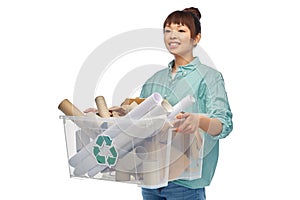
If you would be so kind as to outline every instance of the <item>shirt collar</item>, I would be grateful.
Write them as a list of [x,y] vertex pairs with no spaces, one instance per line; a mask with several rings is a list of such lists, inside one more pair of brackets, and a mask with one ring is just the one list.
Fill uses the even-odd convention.
[[[179,66],[178,71],[178,72],[191,71],[195,70],[197,65],[197,63],[199,63],[200,62],[198,57],[195,57],[191,62],[186,65],[182,66]],[[172,68],[174,64],[175,60],[172,60],[168,65],[169,71],[172,71]]]

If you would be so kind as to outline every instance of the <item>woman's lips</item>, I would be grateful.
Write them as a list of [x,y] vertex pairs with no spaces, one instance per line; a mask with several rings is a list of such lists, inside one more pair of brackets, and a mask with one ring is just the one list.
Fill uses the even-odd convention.
[[181,44],[178,42],[170,42],[169,45],[170,48],[172,49],[176,48]]

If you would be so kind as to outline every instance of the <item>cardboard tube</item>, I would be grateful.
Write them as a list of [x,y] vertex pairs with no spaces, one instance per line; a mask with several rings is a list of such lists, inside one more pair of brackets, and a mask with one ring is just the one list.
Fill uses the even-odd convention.
[[126,181],[130,181],[130,173],[125,172],[116,170],[116,177],[115,175],[116,181],[121,181],[119,182]]
[[110,117],[110,113],[108,108],[104,97],[103,96],[99,96],[95,98],[95,100],[97,107],[99,116],[103,118],[108,118]]
[[[69,120],[70,119],[79,127],[80,127],[85,134],[92,138],[95,138],[97,135],[97,131],[95,131],[96,129],[99,125],[95,117],[95,120],[84,120],[83,121],[84,117],[89,117],[89,119],[93,119],[92,116],[87,116],[83,113],[67,99],[65,99],[58,105],[58,109],[62,111],[66,116],[70,116]],[[88,130],[87,128],[88,126]]]
[[70,116],[84,116],[84,114],[76,107],[67,99],[65,99],[59,104],[58,109],[62,111],[65,115]]
[[137,169],[140,164],[142,164],[143,160],[147,159],[147,151],[144,147],[140,146],[139,146],[135,148],[130,152],[128,153],[121,159],[119,159],[117,164],[116,168],[118,171],[129,172],[136,172]]
[[157,145],[153,139],[151,138],[153,140],[149,141],[146,141],[144,144],[145,147],[148,153],[148,155],[149,159],[153,160],[157,159],[157,154],[156,156],[157,150],[156,145]]
[[188,154],[190,157],[191,158],[196,159],[194,160],[199,159],[199,156],[200,150],[202,146],[202,141],[203,143],[201,136],[199,132],[197,132],[196,134],[195,132],[195,137],[190,145],[189,149],[187,150]]
[[172,147],[171,148],[171,155],[169,169],[169,180],[173,180],[177,179],[180,175],[181,174],[187,169],[190,164],[190,161],[188,157],[182,152],[176,148]]
[[160,178],[159,161],[155,160],[148,160],[143,162],[143,184],[144,188],[146,186],[150,187],[152,186],[159,185],[160,183]]

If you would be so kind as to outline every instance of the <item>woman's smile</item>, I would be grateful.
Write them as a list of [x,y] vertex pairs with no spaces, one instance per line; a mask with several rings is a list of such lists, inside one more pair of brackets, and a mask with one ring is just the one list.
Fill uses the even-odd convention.
[[174,49],[178,47],[180,44],[180,42],[169,42],[168,44],[170,49]]

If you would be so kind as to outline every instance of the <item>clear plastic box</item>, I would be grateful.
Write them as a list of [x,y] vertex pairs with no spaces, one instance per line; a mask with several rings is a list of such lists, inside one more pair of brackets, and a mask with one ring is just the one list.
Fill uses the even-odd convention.
[[194,134],[183,134],[174,132],[172,126],[165,115],[136,120],[124,117],[114,118],[101,118],[96,115],[79,117],[71,116],[59,116],[63,121],[65,134],[70,176],[75,177],[89,178],[114,181],[137,184],[142,187],[149,188],[159,188],[167,185],[169,181],[177,179],[186,179],[191,180],[201,177],[202,167],[203,146],[202,133]]

